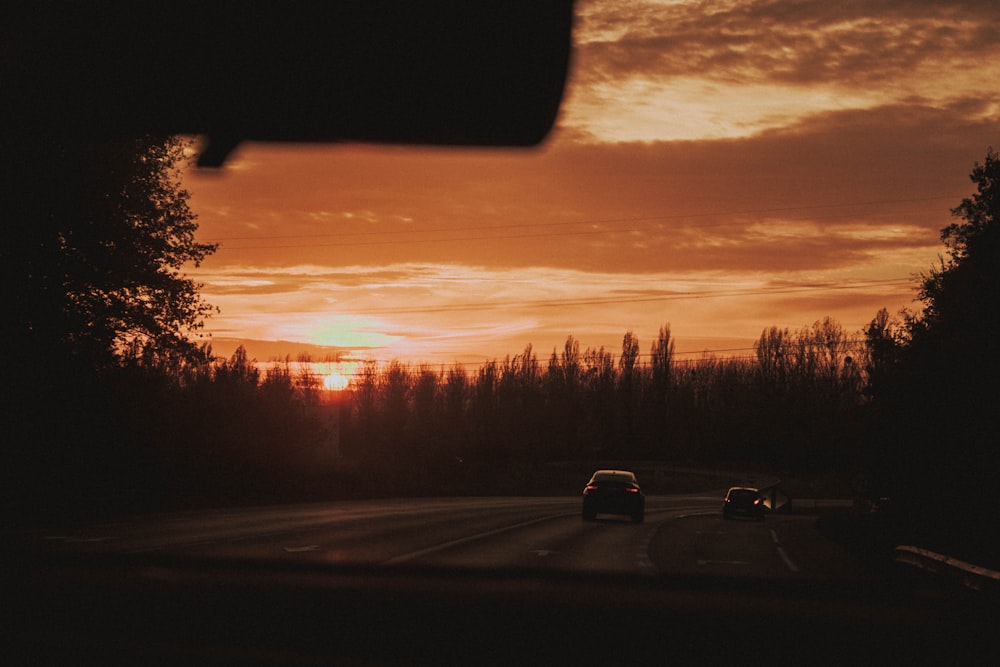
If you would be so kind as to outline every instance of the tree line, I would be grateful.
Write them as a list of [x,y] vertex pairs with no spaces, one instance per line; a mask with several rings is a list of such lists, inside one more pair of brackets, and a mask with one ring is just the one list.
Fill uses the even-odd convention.
[[677,360],[669,324],[661,327],[645,362],[640,357],[640,342],[632,332],[624,333],[621,350],[581,349],[579,341],[569,335],[563,347],[541,362],[530,344],[519,354],[488,362],[471,372],[461,367],[442,369],[393,362],[384,367],[368,361],[357,375],[348,398],[342,434],[344,453],[377,465],[398,464],[411,465],[418,461],[520,461],[649,459],[757,464],[802,469],[823,469],[846,464],[854,454],[858,427],[865,411],[869,355],[863,339],[848,335],[837,321],[827,318],[796,331],[774,327],[763,330],[752,357],[716,357],[708,354],[695,361]]
[[[827,318],[796,331],[771,327],[762,332],[753,356],[677,360],[670,325],[663,325],[644,359],[637,336],[626,331],[619,351],[585,348],[572,336],[542,362],[529,344],[521,353],[472,368],[364,362],[345,391],[325,392],[309,357],[259,364],[241,347],[229,358],[214,358],[207,347],[201,359],[180,364],[157,357],[129,357],[85,387],[76,382],[53,388],[53,400],[45,402],[46,417],[33,424],[33,437],[60,444],[49,456],[35,457],[33,478],[46,478],[86,503],[120,499],[123,492],[145,507],[165,507],[227,500],[263,502],[297,497],[317,484],[331,484],[316,497],[414,492],[427,486],[419,480],[457,480],[487,469],[537,465],[557,461],[651,460],[815,472],[855,466],[860,431],[866,415],[871,358],[864,340],[847,334],[837,321]],[[439,493],[462,486],[444,484]]]

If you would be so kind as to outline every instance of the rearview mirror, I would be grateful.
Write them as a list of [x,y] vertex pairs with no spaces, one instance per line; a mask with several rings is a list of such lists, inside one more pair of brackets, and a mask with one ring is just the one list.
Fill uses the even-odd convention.
[[479,3],[466,0],[288,0],[284,2],[179,0],[160,3],[91,2],[26,3],[5,14],[6,25],[0,28],[0,86],[7,104],[6,128],[79,137],[121,136],[139,133],[208,135],[214,142],[220,163],[228,149],[244,140],[311,142],[352,141],[461,145],[534,145],[543,139],[555,121],[565,81],[571,42],[572,0]]

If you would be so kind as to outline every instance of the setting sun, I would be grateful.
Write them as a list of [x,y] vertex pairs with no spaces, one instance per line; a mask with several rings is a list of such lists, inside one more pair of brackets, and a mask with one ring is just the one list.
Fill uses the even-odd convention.
[[323,381],[323,385],[326,390],[333,391],[340,391],[346,389],[349,383],[349,379],[341,373],[334,372],[324,376]]

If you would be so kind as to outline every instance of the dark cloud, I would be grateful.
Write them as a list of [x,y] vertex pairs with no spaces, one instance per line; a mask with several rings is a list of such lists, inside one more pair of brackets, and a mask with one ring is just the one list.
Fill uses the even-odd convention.
[[[967,115],[983,108],[978,100],[957,100],[951,108],[903,105],[816,114],[790,126],[739,139],[621,144],[582,144],[557,137],[544,151],[521,153],[372,150],[305,155],[306,164],[324,176],[323,187],[284,175],[302,168],[302,155],[282,147],[259,148],[257,167],[232,174],[227,190],[212,190],[216,181],[192,184],[196,201],[230,209],[225,218],[202,215],[204,238],[224,242],[208,266],[313,264],[329,267],[391,265],[397,263],[458,263],[496,267],[550,266],[598,271],[731,270],[796,270],[806,266],[828,267],[863,259],[866,254],[912,248],[922,242],[936,247],[939,229],[950,222],[949,209],[970,193],[968,173],[1000,135],[1000,119],[969,121]],[[315,280],[358,284],[394,278],[344,273],[338,276],[318,275]],[[787,238],[761,232],[789,223],[813,226],[809,235]],[[857,228],[907,228],[907,234],[851,234]],[[247,233],[240,220],[257,219],[261,228]],[[344,217],[343,211],[367,211],[367,216]]]

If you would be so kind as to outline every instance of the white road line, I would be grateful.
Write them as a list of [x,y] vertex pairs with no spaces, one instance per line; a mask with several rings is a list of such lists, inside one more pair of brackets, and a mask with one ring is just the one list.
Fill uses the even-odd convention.
[[454,540],[416,551],[394,557],[385,561],[385,564],[396,564],[408,561],[460,545],[482,539],[553,519],[574,515],[576,513],[562,513],[560,514],[546,516],[477,534]]
[[776,545],[777,552],[792,573],[798,573],[799,569],[797,565],[788,555],[781,545],[776,531],[772,528],[770,532],[772,538],[772,542]]
[[656,569],[649,555],[649,548],[656,529],[647,529],[645,533],[639,541],[638,548],[636,555],[636,559],[637,565],[640,570],[647,570]]
[[675,518],[681,519],[685,518],[701,516],[708,516],[718,514],[718,510],[702,510],[700,511],[686,511],[685,513],[679,514]]
[[697,563],[699,566],[716,565],[732,565],[747,566],[752,564],[747,561],[732,560],[728,561],[712,560],[698,560]]
[[789,569],[793,573],[798,573],[799,569],[797,565],[791,560],[785,551],[780,545],[776,547],[778,553],[781,557]]

